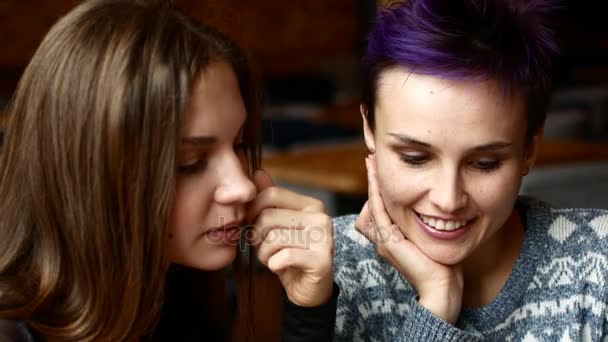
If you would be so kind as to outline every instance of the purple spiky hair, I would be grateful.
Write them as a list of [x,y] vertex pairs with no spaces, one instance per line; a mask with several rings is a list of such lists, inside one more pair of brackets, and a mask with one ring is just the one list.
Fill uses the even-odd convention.
[[378,77],[382,70],[395,65],[402,66],[414,73],[430,75],[451,79],[466,80],[497,79],[506,92],[525,92],[528,104],[529,129],[534,132],[543,122],[551,86],[552,60],[558,50],[555,38],[546,25],[547,17],[556,7],[556,0],[405,0],[380,9],[374,26],[369,34],[367,51],[364,60],[363,101],[373,124],[373,108]]

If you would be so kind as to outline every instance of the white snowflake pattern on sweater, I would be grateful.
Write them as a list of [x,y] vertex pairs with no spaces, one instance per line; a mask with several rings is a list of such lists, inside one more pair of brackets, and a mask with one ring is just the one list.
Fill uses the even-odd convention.
[[530,198],[520,198],[518,202],[525,213],[526,232],[520,255],[503,289],[489,305],[481,308],[463,308],[455,326],[435,317],[417,302],[415,291],[395,269],[377,255],[375,247],[354,229],[355,214],[334,219],[336,247],[335,264],[336,281],[341,288],[336,319],[336,341],[572,341],[608,341],[608,211],[596,209],[556,209]]

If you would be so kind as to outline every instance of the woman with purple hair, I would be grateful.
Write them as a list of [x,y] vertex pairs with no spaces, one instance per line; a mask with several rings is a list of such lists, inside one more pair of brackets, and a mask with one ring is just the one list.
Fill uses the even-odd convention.
[[381,10],[370,34],[365,62],[362,110],[365,140],[371,155],[366,159],[370,195],[359,216],[347,216],[334,219],[336,239],[335,278],[342,290],[337,308],[336,339],[347,341],[544,341],[601,340],[608,335],[606,275],[608,271],[608,211],[589,209],[555,209],[542,202],[518,196],[520,184],[536,159],[551,88],[551,61],[558,48],[545,23],[554,3],[549,1],[415,0],[393,4]]

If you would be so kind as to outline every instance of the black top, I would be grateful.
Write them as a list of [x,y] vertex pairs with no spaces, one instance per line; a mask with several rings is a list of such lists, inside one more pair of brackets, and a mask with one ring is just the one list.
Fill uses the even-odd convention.
[[[312,341],[317,342],[332,341],[334,332],[336,313],[337,300],[340,289],[334,282],[334,288],[332,300],[328,303],[324,305],[316,307],[301,307],[294,304],[283,293],[283,311],[282,334],[282,341],[287,342],[303,342]],[[0,341],[5,342],[45,342],[44,338],[36,335],[23,321],[5,320],[0,320]],[[179,336],[179,341],[190,341],[186,336],[184,340]],[[172,335],[172,340],[178,336],[174,331]],[[198,339],[194,339],[191,341],[203,341]],[[208,337],[203,340],[209,341]],[[159,341],[164,340],[160,337]]]
[[36,336],[27,326],[23,321],[5,320],[0,319],[0,341],[13,342],[38,342],[44,341],[44,339]]
[[324,305],[316,307],[302,307],[290,302],[285,293],[283,295],[283,308],[282,339],[285,342],[316,342],[333,341],[334,331],[336,316],[337,300],[339,295],[340,289],[336,283],[334,283],[333,294],[331,301]]

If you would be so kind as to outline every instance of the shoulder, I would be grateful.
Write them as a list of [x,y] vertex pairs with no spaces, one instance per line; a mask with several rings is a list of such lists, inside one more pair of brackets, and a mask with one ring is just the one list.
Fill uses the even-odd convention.
[[521,200],[526,210],[526,228],[533,231],[549,243],[566,248],[569,247],[576,248],[577,250],[591,248],[608,252],[608,210],[603,209],[581,208],[555,208],[543,202],[528,198],[524,198]]
[[568,277],[557,277],[561,285],[569,283],[568,279],[572,277],[576,278],[579,285],[584,283],[588,285],[593,283],[603,290],[605,284],[604,275],[608,273],[608,210],[598,209],[564,208],[554,208],[542,202],[527,200],[526,224],[528,244],[541,252],[530,252],[531,255],[537,255],[537,280],[544,277],[553,277],[557,274],[567,274]]
[[341,266],[342,264],[351,262],[377,258],[375,247],[371,242],[356,230],[355,225],[357,215],[352,214],[333,218],[335,242],[335,250],[336,266]]
[[25,323],[26,322],[15,320],[8,320],[0,319],[0,341],[13,342],[33,342],[37,341]]

